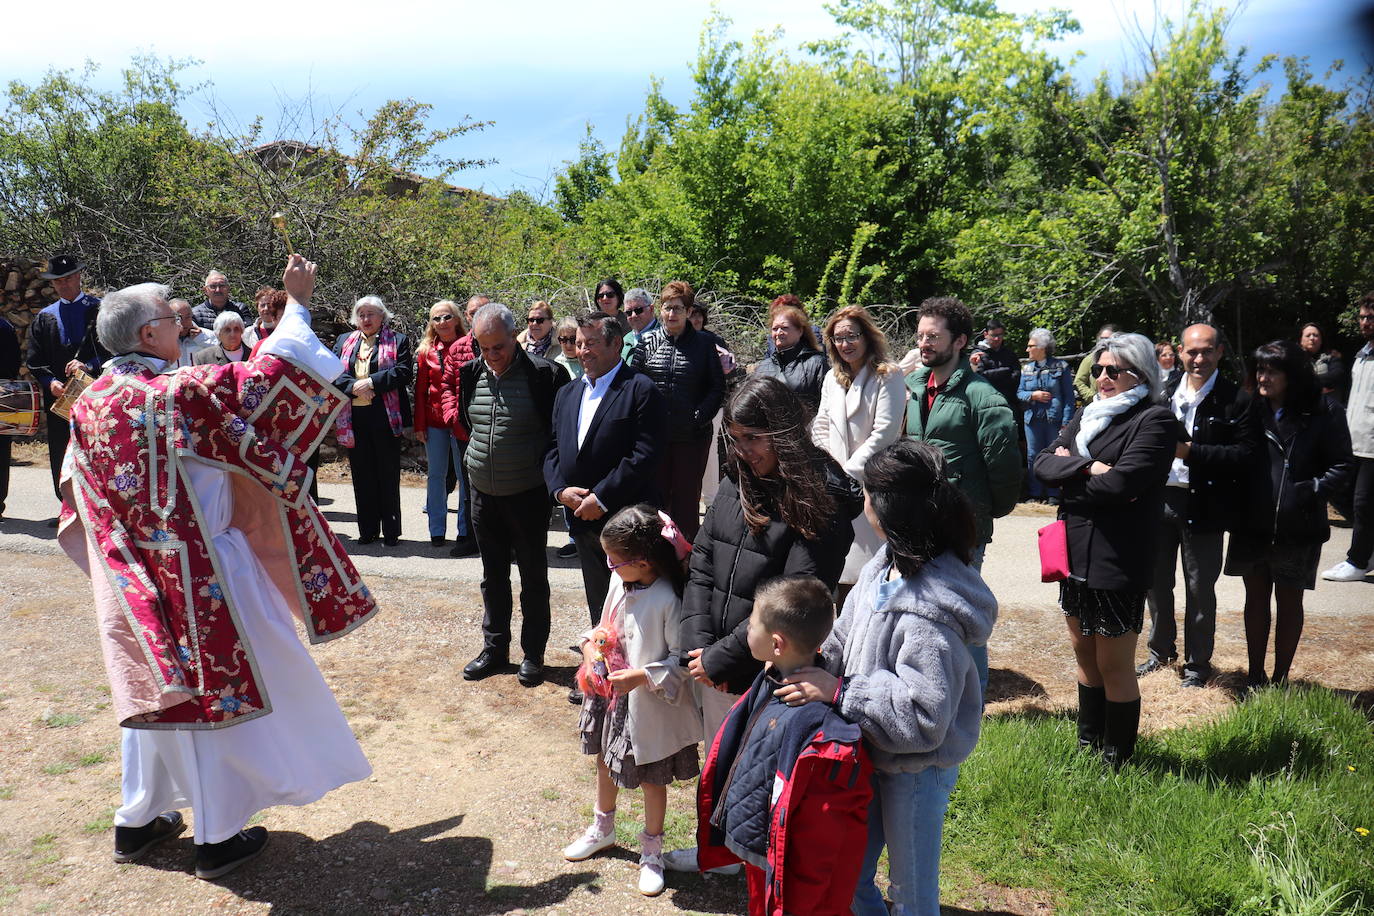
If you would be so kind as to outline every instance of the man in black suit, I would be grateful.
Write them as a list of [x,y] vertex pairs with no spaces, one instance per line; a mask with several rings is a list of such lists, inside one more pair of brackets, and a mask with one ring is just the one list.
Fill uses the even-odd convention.
[[608,516],[626,506],[642,502],[660,503],[654,482],[661,445],[666,439],[666,404],[649,376],[621,362],[620,354],[626,329],[619,317],[591,311],[577,317],[577,350],[585,375],[579,382],[560,389],[554,405],[555,440],[544,461],[544,477],[551,497],[571,511],[570,532],[577,545],[591,621],[598,624],[609,585],[610,572],[598,538]]
[[100,300],[82,291],[81,284],[84,264],[74,255],[58,254],[50,258],[48,270],[40,275],[51,282],[58,299],[40,311],[30,327],[28,342],[28,366],[41,388],[47,425],[48,448],[54,492],[61,500],[58,480],[70,433],[69,424],[49,410],[65,391],[66,384],[79,368],[95,377],[109,355],[98,342],[94,327]]
[[1216,614],[1215,584],[1223,566],[1223,531],[1232,527],[1233,515],[1243,500],[1239,484],[1242,473],[1261,447],[1262,428],[1252,409],[1251,396],[1218,372],[1224,348],[1217,329],[1203,323],[1186,328],[1181,339],[1185,374],[1162,394],[1190,437],[1177,445],[1166,489],[1154,583],[1147,599],[1150,613],[1149,658],[1137,667],[1139,677],[1171,664],[1177,656],[1173,590],[1178,559],[1182,555],[1185,592],[1182,687],[1203,688],[1211,676]]

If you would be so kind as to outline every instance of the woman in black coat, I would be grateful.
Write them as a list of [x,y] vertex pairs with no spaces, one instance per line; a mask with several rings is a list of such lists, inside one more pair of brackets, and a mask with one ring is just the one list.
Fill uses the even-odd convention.
[[1033,472],[1047,485],[1062,488],[1060,514],[1067,530],[1070,577],[1060,583],[1060,598],[1078,668],[1080,746],[1101,748],[1105,760],[1118,766],[1133,753],[1139,721],[1140,697],[1134,668],[1137,639],[1142,629],[1146,595],[1152,583],[1164,489],[1181,430],[1173,412],[1158,403],[1160,378],[1153,344],[1142,335],[1117,333],[1099,343],[1091,370],[1098,390],[1095,399],[1078,411],[1053,444],[1036,458]]
[[1315,588],[1321,545],[1331,537],[1326,503],[1348,486],[1353,466],[1351,442],[1344,413],[1334,399],[1322,395],[1308,358],[1296,343],[1280,340],[1264,345],[1254,352],[1255,408],[1263,428],[1264,462],[1254,462],[1249,479],[1248,523],[1231,537],[1225,568],[1226,574],[1243,577],[1245,592],[1244,620],[1248,659],[1248,686],[1267,684],[1265,661],[1271,620],[1270,593],[1275,602],[1275,658],[1272,681],[1285,682],[1304,626],[1303,591]]
[[819,407],[824,379],[829,369],[829,363],[820,348],[805,312],[801,309],[795,296],[784,296],[774,301],[771,311],[770,335],[774,346],[774,351],[756,366],[754,373],[760,376],[774,376],[799,396],[813,417]]
[[340,336],[335,349],[344,363],[344,372],[334,384],[353,399],[351,409],[340,416],[337,433],[339,443],[347,448],[359,530],[359,543],[372,543],[380,534],[386,546],[396,546],[401,535],[400,460],[405,430],[413,427],[409,390],[415,371],[413,348],[407,336],[389,326],[394,316],[378,296],[365,296],[355,303],[350,322],[359,330]]
[[647,373],[667,403],[668,436],[658,464],[657,483],[664,507],[688,540],[694,539],[700,527],[699,507],[704,474],[712,444],[713,421],[723,402],[725,387],[724,372],[712,336],[697,330],[687,318],[694,301],[694,290],[685,280],[666,283],[661,293],[660,326],[640,339],[627,360],[630,365]]

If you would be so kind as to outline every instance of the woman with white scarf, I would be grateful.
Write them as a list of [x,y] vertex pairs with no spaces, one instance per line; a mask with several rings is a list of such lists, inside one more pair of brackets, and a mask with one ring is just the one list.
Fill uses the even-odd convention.
[[1060,583],[1060,598],[1077,664],[1079,700],[1078,727],[1080,746],[1101,751],[1106,762],[1118,767],[1133,754],[1139,722],[1140,696],[1134,669],[1137,640],[1142,629],[1146,595],[1151,584],[1164,488],[1181,429],[1171,410],[1159,403],[1160,380],[1153,343],[1140,334],[1116,333],[1098,343],[1091,370],[1096,392],[1094,399],[1078,411],[1053,444],[1036,458],[1033,471],[1045,484],[1062,488],[1059,518],[1065,522],[1071,576]]

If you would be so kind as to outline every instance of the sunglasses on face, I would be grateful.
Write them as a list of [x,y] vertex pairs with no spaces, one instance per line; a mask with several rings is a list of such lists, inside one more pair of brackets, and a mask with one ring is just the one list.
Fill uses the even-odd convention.
[[560,344],[573,345],[577,342],[575,336],[559,336],[557,339]]
[[627,314],[637,316],[648,310],[648,306],[637,306],[628,308],[625,310]]
[[595,298],[600,299],[614,299],[618,296],[612,291],[603,291],[595,293]]
[[449,322],[454,320],[454,316],[450,314],[443,314],[445,315],[431,316],[430,320],[433,322],[440,323]]
[[1094,364],[1090,370],[1092,378],[1097,379],[1105,372],[1108,378],[1114,381],[1122,375],[1133,375],[1135,374],[1131,369],[1117,366],[1105,366],[1101,364]]
[[527,324],[541,324],[551,320],[547,317],[527,317]]

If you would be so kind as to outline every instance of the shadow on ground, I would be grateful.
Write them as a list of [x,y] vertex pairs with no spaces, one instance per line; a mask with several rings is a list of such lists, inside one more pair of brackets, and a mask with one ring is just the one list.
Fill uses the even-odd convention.
[[[462,824],[462,814],[415,827],[396,831],[372,821],[359,821],[347,830],[318,841],[293,831],[273,831],[267,848],[259,859],[213,883],[243,899],[274,904],[290,901],[293,911],[326,913],[359,912],[440,912],[466,916],[480,916],[558,905],[578,887],[591,886],[598,879],[595,871],[576,871],[533,884],[518,870],[493,864],[493,846],[488,838],[456,835],[442,836]],[[188,871],[194,850],[188,837],[161,849],[147,861],[150,867],[171,871]],[[301,900],[318,901],[314,908],[297,909]]]

